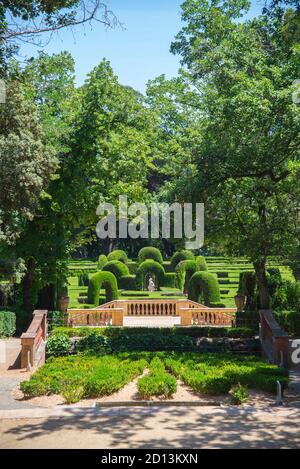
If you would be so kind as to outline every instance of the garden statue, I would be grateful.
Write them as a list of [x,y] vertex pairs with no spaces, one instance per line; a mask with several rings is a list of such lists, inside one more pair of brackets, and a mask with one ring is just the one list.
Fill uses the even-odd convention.
[[154,292],[155,290],[155,284],[152,277],[150,276],[148,284],[148,291],[150,292]]

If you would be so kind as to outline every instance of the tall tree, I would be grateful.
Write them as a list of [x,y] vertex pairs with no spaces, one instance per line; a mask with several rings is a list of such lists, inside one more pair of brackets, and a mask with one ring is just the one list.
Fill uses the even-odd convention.
[[183,62],[189,70],[191,82],[197,85],[203,95],[201,105],[202,121],[195,144],[194,161],[198,170],[191,181],[194,193],[199,194],[206,203],[207,224],[211,226],[212,239],[230,253],[242,253],[252,259],[258,279],[261,308],[269,308],[269,299],[266,274],[267,256],[289,254],[299,238],[298,218],[299,196],[300,107],[292,101],[293,81],[300,76],[300,45],[295,35],[293,39],[285,33],[289,27],[285,9],[283,9],[280,23],[267,16],[263,15],[250,21],[241,21],[242,17],[249,7],[249,2],[244,0],[223,2],[186,0],[183,4],[183,19],[186,23],[173,44],[172,51],[181,54]]

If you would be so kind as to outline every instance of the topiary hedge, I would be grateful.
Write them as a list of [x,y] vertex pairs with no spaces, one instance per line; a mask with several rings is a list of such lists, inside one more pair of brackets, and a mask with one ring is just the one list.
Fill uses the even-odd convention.
[[107,264],[108,260],[107,256],[102,254],[102,255],[99,256],[98,261],[98,270],[102,270],[105,265]]
[[122,276],[119,280],[119,287],[120,289],[129,290],[136,290],[136,276],[134,275],[125,275],[127,276]]
[[193,301],[203,303],[207,306],[212,307],[225,307],[221,302],[219,284],[217,278],[213,273],[201,272],[197,272],[191,277],[188,288],[188,298]]
[[198,270],[196,261],[188,260],[183,260],[185,261],[180,261],[175,270],[176,272],[176,284],[179,289],[185,293],[188,291],[188,287],[189,281],[193,274]]
[[140,264],[147,260],[151,259],[161,264],[163,263],[163,258],[161,253],[159,249],[154,247],[144,247],[139,251],[138,256],[138,260],[139,264]]
[[117,280],[113,273],[109,272],[100,271],[93,275],[90,279],[88,290],[88,303],[98,306],[99,304],[99,297],[101,288],[104,288],[106,292],[106,300],[107,302],[119,299],[118,298],[118,287]]
[[196,260],[197,270],[198,271],[208,271],[208,269],[206,261],[204,256],[197,256],[195,262]]
[[136,279],[136,284],[138,289],[142,290],[147,288],[146,281],[146,277],[151,275],[155,278],[156,282],[156,286],[158,290],[164,285],[165,273],[164,269],[161,264],[153,260],[149,259],[140,264],[137,272]]
[[78,276],[78,286],[88,286],[89,284],[89,275],[87,274],[82,274]]
[[171,267],[174,272],[178,263],[184,260],[193,260],[195,259],[194,254],[190,251],[186,250],[182,250],[174,253],[171,259]]
[[128,257],[125,251],[121,250],[113,250],[108,256],[108,261],[119,261],[125,263],[123,264],[127,264],[128,260]]
[[16,315],[14,312],[8,311],[0,311],[0,337],[9,337],[13,336],[16,330]]
[[172,288],[176,288],[176,274],[174,273],[165,273],[164,281],[163,286],[165,287]]
[[129,271],[128,268],[123,262],[119,261],[110,261],[103,267],[103,269],[101,270],[110,272],[114,274],[118,281],[124,276],[128,276],[129,275]]

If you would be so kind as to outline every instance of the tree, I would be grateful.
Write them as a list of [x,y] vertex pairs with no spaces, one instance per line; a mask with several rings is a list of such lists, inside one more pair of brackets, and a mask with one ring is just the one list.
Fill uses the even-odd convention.
[[46,141],[46,137],[40,124],[37,109],[26,97],[24,88],[18,81],[14,80],[8,83],[6,103],[0,105],[0,126],[1,130],[0,141],[0,169],[1,173],[0,186],[0,243],[13,244],[19,236],[25,222],[33,218],[37,209],[39,198],[46,196],[48,182],[56,170],[58,161],[52,147]]
[[229,253],[239,253],[249,256],[253,262],[258,280],[261,308],[269,308],[269,298],[266,274],[266,264],[268,256],[275,255],[283,256],[291,252],[299,241],[298,212],[300,197],[299,189],[300,109],[292,100],[292,82],[300,76],[300,46],[295,35],[292,40],[286,34],[288,18],[283,10],[280,23],[266,15],[242,23],[241,18],[250,5],[245,0],[214,3],[188,0],[183,3],[183,18],[186,24],[172,45],[172,51],[180,54],[190,74],[191,82],[197,85],[202,94],[202,100],[199,109],[202,117],[197,138],[194,143],[194,161],[198,171],[191,179],[192,192],[198,194],[206,204],[207,223],[210,228],[211,239]]

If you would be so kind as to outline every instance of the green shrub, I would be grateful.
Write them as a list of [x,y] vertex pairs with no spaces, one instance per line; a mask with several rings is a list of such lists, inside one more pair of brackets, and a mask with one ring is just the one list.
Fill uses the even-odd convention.
[[291,336],[296,337],[300,337],[300,311],[276,311],[272,313],[275,315],[274,316],[278,323],[282,328],[285,331]]
[[208,269],[205,257],[203,256],[197,256],[195,261],[197,266],[197,271],[207,271]]
[[84,337],[77,343],[76,347],[76,351],[83,352],[94,353],[92,354],[102,355],[110,353],[111,349],[108,338],[102,335],[97,332],[93,332]]
[[138,391],[142,398],[147,399],[152,398],[150,397],[155,396],[167,398],[172,396],[177,390],[177,386],[176,379],[165,371],[165,367],[162,361],[156,356],[151,362],[149,367],[150,371],[149,375],[142,377],[138,380],[137,385]]
[[129,272],[128,268],[123,262],[119,261],[110,261],[101,269],[105,272],[111,272],[115,276],[118,281],[122,278],[120,277],[128,276]]
[[55,327],[59,327],[64,325],[64,316],[63,312],[59,311],[48,311],[47,318],[50,329],[51,329]]
[[244,386],[239,383],[238,384],[233,386],[230,391],[229,393],[231,397],[231,402],[236,405],[240,405],[246,402],[249,398],[249,394],[248,387]]
[[61,394],[64,399],[66,404],[72,404],[76,403],[82,399],[83,399],[85,391],[84,387],[77,384],[70,384],[63,390],[62,390]]
[[162,285],[163,287],[165,276],[165,272],[161,264],[153,260],[149,259],[141,263],[138,269],[136,276],[136,284],[138,289],[142,290],[147,288],[147,279],[150,276],[154,277],[154,278],[158,291]]
[[93,275],[90,279],[88,290],[88,303],[98,306],[99,302],[100,289],[104,288],[106,292],[106,300],[107,302],[119,299],[118,298],[118,287],[117,280],[113,273],[109,272],[100,271]]
[[15,312],[9,311],[0,311],[0,337],[9,337],[13,336],[16,330],[16,316]]
[[176,267],[177,266],[179,262],[186,260],[195,260],[195,256],[194,255],[191,251],[186,250],[182,250],[174,253],[171,259],[171,266],[173,271],[175,271]]
[[239,293],[247,297],[246,301],[245,310],[256,310],[258,306],[258,298],[257,281],[255,272],[250,271],[240,272],[239,285]]
[[143,332],[143,330],[139,333],[132,332],[130,333],[125,330],[121,332],[112,335],[109,343],[113,351],[117,352],[128,351],[149,351],[178,350],[194,350],[194,345],[193,340],[187,336],[182,336],[175,334],[167,334],[158,329],[159,330],[152,330],[149,332]]
[[190,260],[183,260],[178,263],[175,270],[176,272],[176,284],[179,289],[185,293],[187,293],[188,289],[188,285],[191,278],[193,274],[197,272],[197,266],[196,261]]
[[127,265],[128,259],[126,252],[122,250],[113,250],[108,256],[108,261],[119,261]]
[[131,275],[136,275],[137,270],[138,268],[138,264],[137,262],[129,261],[127,264],[127,266]]
[[89,284],[89,275],[85,273],[86,274],[80,274],[78,277],[78,286],[88,286]]
[[50,336],[47,341],[47,346],[46,350],[48,356],[53,356],[58,357],[56,356],[66,355],[70,352],[71,348],[71,342],[69,337],[65,334],[56,334]]
[[138,263],[140,264],[149,259],[153,260],[161,264],[163,263],[163,258],[161,253],[159,249],[154,247],[144,247],[139,251],[138,256]]
[[236,323],[235,323],[238,328],[242,327],[243,328],[251,328],[257,331],[258,331],[260,319],[259,314],[259,313],[256,309],[255,311],[245,310],[246,311],[238,312],[236,314]]
[[197,272],[191,277],[188,288],[188,298],[193,301],[203,303],[207,306],[212,307],[221,307],[225,306],[221,302],[219,284],[217,278],[213,273],[201,272]]
[[176,286],[176,274],[174,273],[165,273],[164,279],[164,283],[163,286],[170,288],[175,288]]
[[98,259],[98,264],[97,266],[98,270],[102,270],[105,265],[107,264],[108,260],[107,256],[102,254],[101,254]]
[[129,290],[135,290],[136,288],[136,276],[134,275],[125,275],[127,276],[122,276],[119,281],[119,287],[120,289]]

